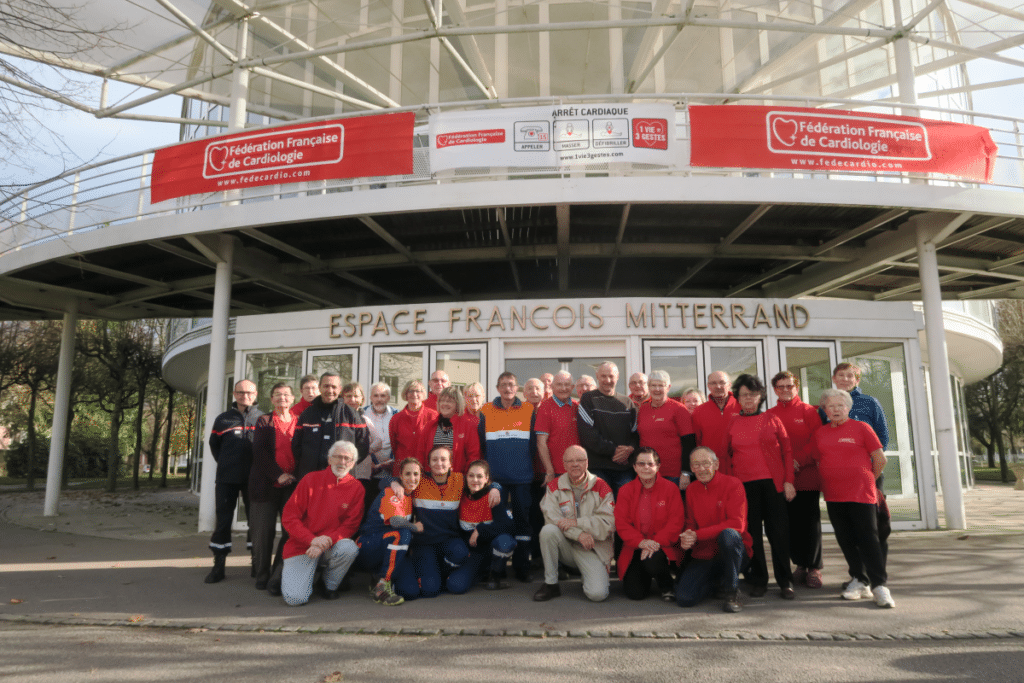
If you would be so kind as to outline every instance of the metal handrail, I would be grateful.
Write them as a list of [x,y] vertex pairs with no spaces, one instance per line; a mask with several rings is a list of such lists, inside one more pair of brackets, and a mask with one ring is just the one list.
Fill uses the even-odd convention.
[[[121,223],[198,210],[228,201],[225,191],[187,197],[153,206],[149,201],[149,170],[157,147],[82,166],[36,184],[0,201],[0,256],[65,236]],[[627,95],[591,95],[568,97],[516,98],[482,101],[476,100],[427,106],[420,105],[382,111],[413,111],[417,113],[417,133],[425,135],[427,116],[438,111],[552,105],[588,102],[649,101],[672,102],[677,106],[676,141],[685,143],[690,138],[686,106],[692,102],[755,101],[768,104],[783,102],[808,106],[829,105],[853,109],[874,109],[898,113],[908,106],[897,102],[832,99],[826,97],[736,94],[732,93],[654,93]],[[489,180],[514,181],[522,176],[556,178],[579,169],[494,169],[467,171],[415,172],[410,175],[294,183],[234,190],[231,198],[244,202],[294,194],[325,193],[335,191],[372,191],[383,184],[393,187]],[[1024,119],[978,111],[952,109],[916,104],[914,110],[936,114],[939,119],[972,122],[976,119],[1007,125],[990,129],[1001,152],[996,157],[997,177],[1008,177],[983,186],[990,189],[1020,192],[1024,189]],[[790,177],[873,179],[886,182],[919,182],[939,186],[977,187],[981,184],[916,173],[889,174],[869,171],[782,171],[775,169],[715,169],[684,167],[661,169],[627,167],[608,172],[634,176],[688,176],[692,175]],[[307,122],[369,115],[363,112],[346,115],[333,115],[300,120]],[[421,166],[429,150],[417,146],[414,151]],[[595,163],[587,168],[590,173],[608,170],[608,164]]]

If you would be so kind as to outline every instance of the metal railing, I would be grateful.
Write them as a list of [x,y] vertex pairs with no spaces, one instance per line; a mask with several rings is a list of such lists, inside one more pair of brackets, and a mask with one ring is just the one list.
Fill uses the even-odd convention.
[[[632,176],[731,176],[742,177],[851,180],[898,183],[923,182],[934,186],[977,187],[1015,192],[1024,192],[1024,120],[990,113],[915,105],[922,117],[980,125],[988,128],[999,148],[992,183],[980,184],[917,173],[786,171],[764,169],[654,168],[642,165],[596,163],[585,167],[513,169],[507,168],[469,169],[431,173],[426,126],[428,113],[422,105],[389,111],[417,111],[417,132],[414,144],[414,171],[409,175],[293,183],[244,189],[228,191],[195,195],[154,205],[150,203],[149,184],[154,148],[77,168],[30,187],[0,201],[0,273],[6,254],[79,233],[146,219],[215,208],[229,201],[252,202],[289,199],[325,193],[375,190],[380,188],[473,181],[510,181],[548,177],[556,178],[574,174]],[[558,105],[587,102],[656,101],[676,104],[676,144],[689,144],[688,104],[731,101],[813,107],[830,107],[880,113],[901,114],[904,104],[822,98],[720,94],[663,93],[625,96],[603,95],[556,98],[528,98],[450,103],[431,107],[431,112],[515,106]],[[346,118],[345,114],[307,120]]]

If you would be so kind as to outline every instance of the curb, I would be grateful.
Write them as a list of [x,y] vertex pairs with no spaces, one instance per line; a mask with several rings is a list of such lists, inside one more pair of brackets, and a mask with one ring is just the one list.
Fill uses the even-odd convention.
[[303,633],[377,636],[419,636],[520,637],[541,639],[552,638],[623,638],[660,640],[777,642],[810,641],[850,642],[855,641],[903,641],[1024,639],[1024,630],[950,631],[902,633],[759,633],[736,631],[698,632],[600,631],[405,628],[368,628],[349,626],[258,625],[247,623],[219,623],[141,619],[92,619],[77,617],[54,617],[0,614],[0,622],[39,625],[78,626],[163,629],[198,632],[213,631],[230,632],[287,633]]

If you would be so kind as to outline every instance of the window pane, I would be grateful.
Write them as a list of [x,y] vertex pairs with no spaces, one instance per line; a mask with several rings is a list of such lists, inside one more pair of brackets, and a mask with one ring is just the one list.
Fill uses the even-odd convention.
[[741,374],[757,375],[757,364],[756,351],[754,347],[719,347],[711,346],[710,351],[710,366],[707,372],[724,371],[734,380]]
[[271,387],[280,382],[286,382],[291,385],[294,395],[298,396],[298,382],[302,375],[302,351],[285,351],[283,352],[270,352],[250,353],[246,355],[246,365],[245,378],[252,380],[257,386],[258,395],[257,400],[257,405],[262,412],[270,412],[272,408],[270,399]]
[[319,377],[324,373],[329,371],[336,372],[340,375],[342,386],[353,381],[353,354],[326,354],[322,355],[312,356],[311,361],[311,373]]
[[390,386],[392,395],[391,404],[403,409],[407,401],[400,394],[406,383],[412,380],[424,381],[423,374],[423,361],[425,351],[406,351],[404,352],[381,352],[379,358],[379,375],[378,380]]
[[481,354],[479,350],[437,350],[436,355],[436,361],[435,370],[442,370],[447,373],[453,385],[463,387],[476,382],[484,383],[481,379]]
[[704,394],[703,385],[698,376],[697,349],[693,347],[655,347],[650,349],[651,370],[661,370],[666,372],[670,375],[672,388],[670,392],[670,397],[677,398],[682,396],[684,392],[690,389],[696,389]]
[[800,379],[800,394],[803,401],[812,405],[818,405],[820,395],[823,390],[831,387],[831,372],[829,350],[825,348],[814,348],[786,347],[785,368]]

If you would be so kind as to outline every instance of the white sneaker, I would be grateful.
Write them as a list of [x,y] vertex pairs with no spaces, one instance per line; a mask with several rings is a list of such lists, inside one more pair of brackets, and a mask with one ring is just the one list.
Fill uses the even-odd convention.
[[885,608],[895,608],[895,603],[891,596],[890,592],[886,586],[877,586],[872,591],[873,597],[878,607]]
[[869,587],[864,585],[858,579],[853,579],[841,593],[841,598],[848,600],[859,600],[863,598],[872,598],[873,593]]

